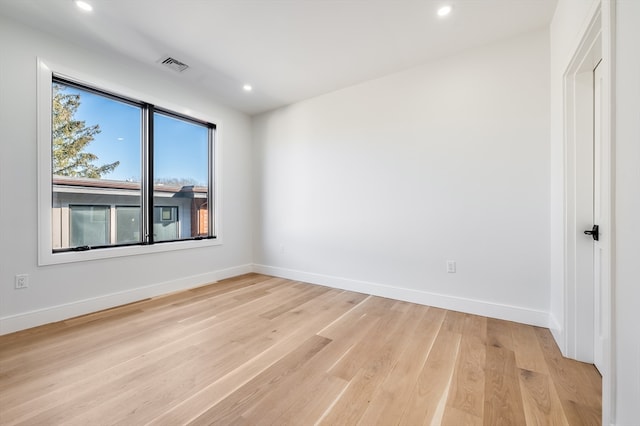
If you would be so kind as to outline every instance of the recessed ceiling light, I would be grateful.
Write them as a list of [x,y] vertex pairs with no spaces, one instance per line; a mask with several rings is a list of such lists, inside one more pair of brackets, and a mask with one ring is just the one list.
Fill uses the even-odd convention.
[[440,7],[437,12],[437,15],[440,17],[444,17],[450,14],[451,10],[452,12],[452,8],[450,5],[446,5],[441,7]]
[[248,84],[246,84],[243,86],[243,90],[247,92],[253,91],[252,90],[252,86]]
[[93,10],[93,8],[90,4],[83,1],[77,0],[75,3],[77,7],[85,11],[89,12]]

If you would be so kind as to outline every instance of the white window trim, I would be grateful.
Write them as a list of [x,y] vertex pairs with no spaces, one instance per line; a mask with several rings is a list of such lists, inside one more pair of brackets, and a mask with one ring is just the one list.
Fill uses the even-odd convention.
[[[37,132],[38,174],[37,180],[38,208],[38,262],[39,266],[148,254],[186,249],[194,249],[222,245],[222,232],[223,228],[221,202],[222,175],[221,146],[222,125],[220,120],[191,110],[168,100],[146,93],[139,92],[103,79],[97,78],[41,58],[37,58]],[[151,245],[118,246],[78,252],[52,252],[52,190],[51,124],[51,92],[52,78],[54,73],[64,76],[69,79],[110,92],[152,103],[157,106],[207,122],[216,123],[216,133],[213,143],[214,170],[212,196],[214,204],[213,214],[216,225],[216,238],[210,239],[164,242]]]

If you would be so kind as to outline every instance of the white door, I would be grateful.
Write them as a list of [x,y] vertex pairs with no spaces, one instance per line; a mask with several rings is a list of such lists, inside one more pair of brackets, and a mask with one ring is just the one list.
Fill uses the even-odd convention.
[[609,237],[603,230],[609,229],[607,213],[602,207],[607,205],[603,197],[608,195],[602,172],[607,159],[602,148],[602,67],[597,59],[583,72],[575,75],[575,139],[575,223],[577,227],[575,237],[575,304],[576,338],[575,352],[569,355],[581,361],[595,364],[598,369],[603,372],[604,337],[606,309],[606,291],[602,276],[607,273],[603,269],[606,265]]
[[[602,203],[602,163],[603,159],[602,150],[602,77],[600,61],[593,71],[594,91],[593,134],[593,224],[602,224],[602,213],[601,209]],[[603,307],[602,303],[603,299],[601,266],[604,259],[603,252],[604,246],[604,240],[599,237],[598,239],[593,241],[593,266],[594,300],[594,363],[600,372],[603,373],[603,353],[604,349],[603,328]],[[608,238],[608,235],[602,235],[603,238]]]

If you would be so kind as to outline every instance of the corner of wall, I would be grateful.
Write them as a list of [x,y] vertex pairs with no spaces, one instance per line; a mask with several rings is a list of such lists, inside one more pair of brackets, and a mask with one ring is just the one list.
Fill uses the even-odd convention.
[[566,350],[565,337],[564,330],[561,324],[552,312],[549,315],[549,323],[548,327],[550,330],[554,339],[564,357],[566,355]]

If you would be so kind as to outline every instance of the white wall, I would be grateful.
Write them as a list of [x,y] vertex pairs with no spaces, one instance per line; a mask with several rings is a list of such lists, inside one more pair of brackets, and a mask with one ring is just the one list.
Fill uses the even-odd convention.
[[640,50],[637,45],[640,40],[640,3],[636,0],[618,0],[617,4],[616,37],[617,41],[616,54],[616,170],[615,215],[616,219],[615,312],[615,338],[616,398],[615,417],[617,425],[640,425],[640,219]]
[[[260,271],[435,305],[547,326],[549,303],[549,56],[547,30],[540,30],[520,37],[467,52],[270,112],[254,118],[256,197],[254,259]],[[446,260],[457,261],[457,274],[446,273]]]
[[[251,204],[251,130],[249,118],[202,96],[196,88],[181,83],[174,75],[125,59],[85,50],[47,35],[0,18],[0,198],[0,334],[178,289],[206,283],[217,278],[249,271],[252,260]],[[223,229],[224,244],[220,246],[60,265],[39,267],[37,263],[36,74],[36,60],[39,56],[89,75],[134,89],[138,93],[148,93],[217,118],[223,159],[222,167]],[[30,289],[14,290],[14,274],[29,273]]]

